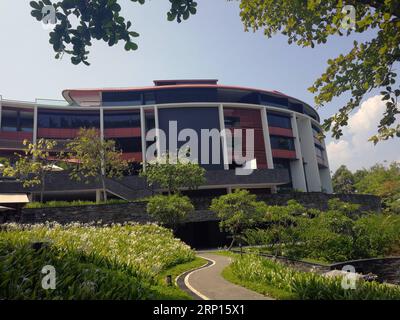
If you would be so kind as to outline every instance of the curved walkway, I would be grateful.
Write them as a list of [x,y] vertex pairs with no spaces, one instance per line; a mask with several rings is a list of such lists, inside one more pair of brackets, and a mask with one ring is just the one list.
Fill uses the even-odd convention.
[[196,270],[190,271],[183,275],[178,279],[178,283],[181,287],[185,287],[186,291],[190,291],[191,295],[198,299],[207,300],[272,300],[271,298],[234,284],[224,279],[221,274],[224,268],[228,266],[231,262],[231,258],[224,256],[202,252],[197,255],[209,261],[206,265]]

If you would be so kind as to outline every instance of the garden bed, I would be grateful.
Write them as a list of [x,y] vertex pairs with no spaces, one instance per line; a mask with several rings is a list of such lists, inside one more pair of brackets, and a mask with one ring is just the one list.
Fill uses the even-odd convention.
[[361,280],[357,281],[355,285],[355,289],[347,289],[343,287],[341,278],[328,278],[313,272],[300,272],[281,263],[252,254],[246,254],[242,256],[235,254],[230,254],[234,259],[233,263],[223,271],[223,276],[227,280],[250,289],[277,299],[327,300],[346,300],[391,299],[396,300],[400,299],[400,287],[376,282],[368,282]]
[[[0,234],[0,299],[167,299],[190,299],[187,295],[175,287],[166,285],[164,279],[167,274],[173,275],[200,265],[204,262],[195,258],[194,252],[185,244],[174,238],[171,231],[153,224],[141,225],[132,224],[104,226],[73,224],[62,226],[58,224],[23,226],[10,224],[3,225]],[[53,265],[56,271],[56,289],[46,290],[42,288],[41,281],[44,276],[41,272],[44,265]],[[31,243],[43,243],[37,247]]]

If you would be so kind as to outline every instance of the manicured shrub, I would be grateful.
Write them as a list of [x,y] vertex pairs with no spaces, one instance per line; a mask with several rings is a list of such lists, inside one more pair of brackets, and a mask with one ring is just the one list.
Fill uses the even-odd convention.
[[171,228],[175,229],[183,220],[190,212],[194,211],[194,207],[187,196],[182,196],[178,194],[172,194],[170,195],[157,195],[150,198],[147,207],[147,213],[153,217],[159,222],[164,225]]
[[215,212],[220,220],[220,228],[231,233],[232,237],[232,242],[230,246],[231,247],[241,233],[247,228],[253,227],[255,225],[260,222],[265,210],[266,206],[263,202],[256,201],[256,196],[251,194],[246,190],[240,190],[238,189],[231,193],[212,200],[210,208],[211,211]]

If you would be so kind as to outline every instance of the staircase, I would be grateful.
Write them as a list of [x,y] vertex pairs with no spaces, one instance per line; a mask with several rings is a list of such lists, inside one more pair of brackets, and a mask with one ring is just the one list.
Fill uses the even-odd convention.
[[117,181],[112,179],[106,179],[106,188],[108,192],[125,200],[130,201],[135,200],[153,195],[151,191],[145,188],[139,188],[141,189],[136,188],[134,189],[127,185],[122,182]]

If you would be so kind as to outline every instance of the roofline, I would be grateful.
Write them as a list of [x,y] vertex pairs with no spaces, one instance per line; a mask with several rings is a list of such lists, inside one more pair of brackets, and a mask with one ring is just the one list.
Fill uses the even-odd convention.
[[[286,98],[292,99],[296,101],[311,107],[308,103],[305,102],[298,99],[275,90],[272,91],[268,90],[247,87],[227,85],[209,84],[182,84],[178,85],[171,85],[155,86],[133,87],[123,87],[94,88],[72,89],[66,89],[62,91],[62,95],[69,103],[73,104],[74,101],[69,94],[72,92],[89,92],[93,91],[104,92],[110,92],[115,91],[119,92],[134,91],[142,91],[159,90],[179,88],[211,88],[232,89],[241,90],[256,91]],[[175,81],[174,79],[170,81]]]

